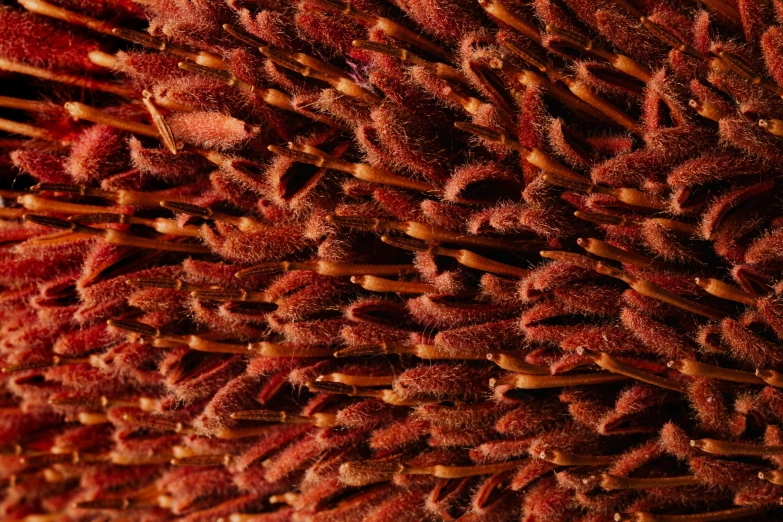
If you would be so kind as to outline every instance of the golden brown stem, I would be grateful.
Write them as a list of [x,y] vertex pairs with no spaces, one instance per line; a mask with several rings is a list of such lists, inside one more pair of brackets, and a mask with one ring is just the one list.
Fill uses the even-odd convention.
[[751,384],[764,384],[763,380],[752,373],[739,370],[723,368],[706,364],[693,360],[678,360],[676,361],[670,361],[667,366],[686,375],[705,378],[711,378],[735,382]]
[[117,67],[117,60],[116,56],[99,50],[95,50],[88,53],[88,58],[90,62],[100,67],[108,69],[113,69]]
[[267,357],[286,358],[319,358],[332,357],[335,351],[330,348],[324,348],[303,346],[289,345],[265,342],[257,342],[248,344],[249,350],[253,353]]
[[[105,211],[105,207],[96,207],[102,209],[93,214],[76,214],[69,217],[68,221],[81,224],[94,224],[101,225],[118,223],[119,224],[141,225],[149,227],[164,235],[191,237],[202,237],[198,227],[191,225],[187,225],[181,226],[174,220],[163,218],[142,218],[127,214],[112,213]],[[60,212],[56,208],[61,208],[55,200],[53,207],[46,209],[42,209],[52,212]],[[64,208],[70,205],[84,207],[88,205],[63,204]]]
[[111,451],[109,455],[109,463],[122,466],[138,466],[153,465],[170,464],[173,455],[164,453],[145,456],[129,454],[126,452]]
[[643,26],[652,34],[661,41],[666,44],[679,51],[690,55],[704,61],[707,61],[708,57],[697,50],[690,45],[684,42],[677,36],[672,33],[666,28],[651,21],[646,16],[641,16],[640,20]]
[[21,218],[25,215],[26,211],[25,209],[17,208],[0,208],[0,219],[17,219]]
[[388,389],[380,389],[361,387],[333,382],[311,382],[306,385],[313,392],[342,394],[355,397],[372,397],[391,405],[400,406],[417,406],[433,402],[416,399],[406,399],[401,397],[392,390]]
[[61,110],[59,106],[52,103],[35,100],[24,99],[5,96],[0,96],[0,107],[1,107],[39,113],[55,112]]
[[526,87],[537,87],[542,89],[558,101],[571,108],[598,120],[614,125],[618,125],[615,121],[605,114],[591,105],[582,100],[569,91],[563,88],[544,77],[531,71],[521,71],[507,67],[503,67],[502,71],[509,77]]
[[240,354],[247,354],[249,350],[248,344],[232,343],[226,343],[214,341],[193,335],[185,335],[181,336],[175,335],[158,335],[151,340],[151,344],[156,347],[166,348],[168,347],[185,346],[192,350],[207,353]]
[[[177,65],[181,69],[208,77],[257,96],[266,103],[274,107],[299,114],[312,120],[336,128],[343,128],[342,124],[329,117],[296,107],[290,96],[276,89],[264,88],[246,83],[227,71],[212,68],[189,62],[182,62]],[[163,100],[156,100],[159,104],[163,104]]]
[[45,141],[56,141],[56,139],[48,130],[31,125],[2,118],[0,118],[0,130],[9,133],[28,137]]
[[226,222],[233,225],[243,232],[250,232],[262,229],[264,225],[252,218],[245,216],[235,216],[214,210],[210,208],[183,202],[169,201],[161,201],[160,206],[176,213],[182,213],[207,219]]
[[267,42],[243,30],[236,25],[228,24],[223,24],[222,28],[234,37],[243,42],[256,48],[265,47],[275,52],[280,53],[288,59],[294,60],[301,65],[312,69],[322,74],[336,78],[349,78],[342,70],[305,53],[288,53],[287,51],[272,46]]
[[723,61],[730,70],[750,83],[754,85],[758,85],[768,91],[779,96],[783,96],[783,89],[774,83],[761,77],[744,59],[737,55],[721,50],[718,54]]
[[425,360],[483,360],[484,356],[477,354],[466,354],[444,349],[436,345],[427,344],[397,345],[383,343],[375,345],[359,346],[342,349],[335,352],[334,356],[339,358],[359,356],[364,357],[394,354],[403,354],[412,355]]
[[114,83],[95,80],[91,78],[62,73],[53,72],[46,69],[34,67],[14,62],[0,57],[0,70],[22,74],[86,89],[90,89],[119,95],[128,98],[133,98],[137,96],[137,92],[133,89],[120,85]]
[[690,440],[690,445],[707,453],[718,455],[757,456],[770,456],[783,455],[783,446],[770,446],[747,443],[716,440],[716,439],[705,438],[705,439]]
[[379,344],[350,347],[339,350],[334,353],[334,357],[340,358],[347,357],[364,357],[394,354],[415,354],[417,350],[416,345],[395,345],[384,343]]
[[276,154],[287,157],[297,162],[314,165],[320,168],[324,168],[346,172],[361,180],[422,192],[438,192],[438,189],[431,184],[410,179],[399,176],[387,170],[360,163],[354,164],[329,155],[323,151],[310,147],[310,153],[277,146],[271,144],[267,149]]
[[415,267],[411,265],[384,265],[339,263],[323,261],[309,262],[293,262],[286,261],[266,263],[236,272],[235,276],[240,279],[263,274],[283,273],[298,270],[312,271],[321,275],[336,277],[340,277],[360,275],[389,275],[396,276],[415,272]]
[[182,434],[193,434],[194,432],[191,428],[185,425],[181,422],[174,422],[166,419],[151,415],[139,416],[128,413],[123,415],[122,417],[124,421],[134,425],[143,427],[158,431],[171,432]]
[[[206,254],[210,252],[209,248],[204,245],[191,243],[183,243],[145,238],[121,232],[111,229],[106,229],[102,233],[98,234],[108,243],[116,245],[144,249],[165,251],[196,254]],[[77,232],[83,232],[89,227],[78,227]]]
[[586,177],[562,164],[551,156],[536,148],[525,147],[506,133],[466,122],[455,122],[454,126],[459,129],[473,134],[487,140],[495,142],[517,151],[526,161],[542,170],[553,174],[561,178],[572,179],[582,183],[587,183],[588,181]]
[[653,221],[664,228],[676,232],[690,236],[695,236],[698,232],[698,228],[696,225],[666,218],[651,218],[651,221]]
[[616,197],[621,202],[632,206],[654,210],[666,210],[668,207],[668,203],[654,195],[630,188],[611,188],[596,186],[595,192],[608,194]]
[[269,299],[264,292],[248,291],[241,289],[203,288],[194,288],[191,292],[192,297],[204,300],[257,303],[269,303],[273,305],[275,303],[270,303]]
[[450,54],[418,33],[412,31],[392,20],[359,11],[349,2],[343,2],[339,0],[307,0],[306,3],[327,10],[340,12],[367,26],[380,30],[390,37],[403,41],[436,56],[440,59],[446,61],[450,60]]
[[716,105],[708,102],[702,102],[692,99],[690,99],[688,103],[690,107],[694,109],[700,116],[717,122],[729,116],[730,115]]
[[527,374],[538,375],[550,375],[550,372],[548,368],[530,364],[519,358],[509,354],[499,353],[488,353],[486,358],[501,368],[510,371]]
[[520,47],[513,42],[505,38],[498,36],[499,43],[505,48],[535,68],[540,72],[556,80],[563,78],[563,73],[537,57],[531,54],[526,50]]
[[370,230],[380,233],[391,231],[401,231],[410,237],[424,241],[452,243],[467,246],[490,248],[502,250],[527,251],[532,247],[541,244],[538,240],[530,241],[520,240],[518,241],[494,238],[455,232],[415,221],[401,221],[401,222],[354,216],[345,216],[331,215],[327,217],[327,221],[337,226],[343,226]]
[[410,466],[398,462],[380,461],[356,461],[343,464],[345,469],[355,472],[387,474],[392,475],[396,474],[405,475],[431,475],[439,478],[450,479],[494,474],[512,470],[524,465],[527,461],[520,460],[518,461],[509,461],[484,465],[468,466],[452,466],[438,465],[422,467]]
[[525,277],[529,272],[528,270],[492,260],[465,249],[455,250],[437,246],[418,241],[386,236],[380,237],[383,242],[401,249],[424,252],[429,252],[435,255],[440,255],[454,258],[461,264],[470,268],[482,271],[515,277]]
[[71,11],[62,8],[41,0],[18,0],[19,4],[26,9],[37,14],[57,19],[73,24],[83,26],[98,32],[111,35],[113,29],[117,27],[109,22],[100,20]]
[[356,386],[371,387],[389,386],[393,384],[396,376],[360,376],[341,373],[330,373],[332,374],[321,375],[316,378],[316,382],[334,382]]
[[593,107],[629,131],[637,135],[641,135],[642,131],[641,127],[637,121],[632,118],[603,98],[597,95],[583,82],[566,77],[563,81],[572,93],[580,99]]
[[601,225],[627,226],[636,225],[633,221],[623,217],[606,214],[582,211],[575,211],[574,216],[580,219]]
[[152,94],[148,91],[144,90],[142,94],[143,96],[142,100],[149,113],[155,127],[158,132],[161,141],[166,147],[172,155],[177,155],[179,148],[175,140],[172,130],[152,100]]
[[516,375],[500,379],[490,379],[490,386],[495,387],[499,385],[510,385],[516,388],[523,389],[536,389],[557,388],[571,386],[598,385],[624,381],[628,379],[627,376],[610,373],[599,373],[568,375],[539,375],[523,374],[521,373]]
[[783,373],[774,370],[762,369],[757,369],[755,374],[767,384],[771,386],[779,388],[783,388]]
[[215,455],[195,455],[184,457],[178,457],[171,459],[170,464],[174,466],[193,466],[202,467],[225,466],[229,466],[232,462],[234,458],[232,455],[226,454],[217,454]]
[[412,467],[405,470],[404,474],[416,474],[431,475],[440,478],[445,478],[450,479],[467,477],[485,475],[490,475],[506,471],[510,471],[523,465],[526,461],[506,461],[508,462],[471,466],[449,466],[439,465],[423,467]]
[[610,355],[604,352],[592,352],[581,347],[576,350],[580,355],[584,355],[592,359],[595,364],[610,372],[622,375],[663,388],[684,393],[685,387],[669,379],[655,375],[622,362]]
[[192,350],[210,353],[244,354],[253,353],[269,357],[332,357],[333,349],[290,345],[266,342],[256,342],[247,344],[218,342],[195,335],[179,335],[163,334],[157,329],[142,323],[131,321],[113,319],[106,322],[110,326],[134,333],[143,337],[151,338],[151,344],[156,347],[166,348],[181,346],[186,346]]
[[67,102],[64,106],[67,111],[75,118],[103,124],[122,130],[141,135],[155,138],[159,138],[159,133],[153,126],[114,116],[106,112],[83,104],[78,102]]
[[318,427],[327,428],[336,425],[336,414],[330,413],[315,413],[307,416],[289,413],[284,411],[262,410],[247,410],[238,412],[231,413],[231,418],[237,420],[247,420],[265,422],[269,422],[293,424],[312,424]]
[[616,457],[609,455],[586,455],[557,450],[545,450],[540,453],[539,458],[560,466],[604,466],[611,465]]
[[335,76],[331,73],[325,73],[318,69],[324,69],[323,67],[313,68],[303,64],[301,59],[296,59],[292,54],[280,49],[273,48],[267,45],[263,45],[258,47],[261,53],[277,65],[295,72],[305,77],[313,78],[329,84],[337,91],[348,96],[362,101],[374,106],[383,103],[383,98],[373,94],[358,84],[341,73]]
[[2,368],[2,373],[10,373],[34,369],[38,369],[75,364],[89,364],[90,362],[89,358],[67,358],[55,355],[50,358],[43,358],[36,361],[27,361],[13,365],[6,366]]
[[428,61],[405,49],[382,44],[366,40],[355,40],[351,43],[354,47],[378,53],[397,58],[406,63],[423,67],[431,71],[440,78],[467,86],[469,83],[465,77],[461,72],[447,64],[440,62],[434,62]]
[[696,476],[678,476],[654,478],[636,478],[624,477],[607,474],[603,474],[601,479],[600,486],[606,490],[635,489],[668,488],[685,486],[698,485],[700,482]]
[[613,246],[606,242],[592,238],[578,238],[576,243],[588,252],[596,256],[614,260],[641,268],[646,269],[660,269],[662,264],[647,257],[624,250]]
[[636,78],[646,83],[651,79],[652,74],[650,70],[627,56],[615,53],[603,48],[596,46],[593,41],[585,39],[570,31],[550,25],[546,25],[546,30],[550,33],[582,50],[597,56],[605,60],[620,71]]
[[128,205],[159,206],[161,200],[165,199],[186,202],[192,202],[196,196],[172,195],[166,191],[153,191],[145,192],[128,190],[108,191],[87,187],[82,185],[78,185],[63,183],[40,183],[30,188],[35,191],[58,192],[72,194],[77,194],[81,196],[97,197],[113,201],[120,205]]
[[180,279],[168,278],[148,277],[150,278],[130,278],[126,280],[127,284],[141,287],[162,288],[183,291],[191,291],[199,288]]
[[432,285],[427,283],[402,281],[391,280],[369,275],[351,276],[351,282],[360,286],[366,290],[376,292],[391,292],[405,294],[419,294],[436,293],[436,288]]
[[48,212],[73,215],[107,213],[115,213],[118,209],[114,207],[106,207],[95,205],[89,205],[66,202],[55,200],[45,198],[31,194],[26,194],[17,198],[17,202],[29,211],[36,212]]
[[[287,492],[279,495],[273,495],[269,497],[269,503],[272,504],[281,504],[281,503],[293,506],[299,499],[302,495],[295,493],[291,492]],[[231,522],[234,522],[232,518]]]
[[96,425],[105,424],[109,422],[108,416],[104,413],[100,413],[80,412],[77,417],[79,422],[83,425]]
[[53,397],[48,400],[49,404],[55,406],[77,406],[85,408],[130,407],[140,409],[144,411],[152,411],[156,410],[161,406],[157,399],[146,397],[140,397],[136,399],[129,399],[111,398],[105,396],[90,396],[86,397],[82,396],[73,398],[69,397]]
[[632,289],[645,296],[661,301],[689,312],[716,320],[720,320],[724,318],[726,314],[712,308],[692,301],[669,291],[648,280],[629,274],[603,264],[599,263],[595,269],[599,273],[622,280],[628,284]]
[[614,188],[597,185],[590,183],[587,179],[578,180],[565,178],[547,173],[543,173],[541,178],[556,186],[579,192],[604,194],[614,196],[619,201],[628,205],[641,208],[653,210],[663,210],[667,207],[667,203],[653,195],[629,188]]
[[499,0],[478,0],[479,5],[488,13],[508,25],[512,27],[524,35],[537,43],[541,43],[541,37],[539,29],[521,16],[511,11]]
[[185,58],[194,62],[197,64],[216,69],[228,69],[228,64],[215,54],[200,50],[192,51],[183,47],[172,45],[164,40],[139,31],[118,27],[112,29],[111,33],[115,36],[142,46]]

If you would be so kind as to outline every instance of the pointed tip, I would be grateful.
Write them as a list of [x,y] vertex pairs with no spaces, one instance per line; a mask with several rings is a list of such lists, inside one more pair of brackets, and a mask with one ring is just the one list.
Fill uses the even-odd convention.
[[367,345],[365,346],[357,346],[341,349],[334,352],[333,356],[337,358],[364,356],[377,356],[386,353],[384,349],[381,345]]
[[316,381],[311,381],[306,384],[311,391],[318,392],[340,394],[345,394],[350,395],[356,392],[356,386],[347,385],[342,383],[323,381],[318,382]]
[[46,216],[34,214],[24,214],[23,219],[26,221],[42,226],[58,229],[67,230],[72,230],[77,227],[76,223],[70,222],[66,220],[50,216]]

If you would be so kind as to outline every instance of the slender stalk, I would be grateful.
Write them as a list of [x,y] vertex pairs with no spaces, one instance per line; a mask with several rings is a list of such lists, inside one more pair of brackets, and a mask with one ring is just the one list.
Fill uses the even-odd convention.
[[636,478],[624,477],[607,474],[603,474],[600,483],[601,487],[606,490],[633,489],[670,488],[696,485],[700,484],[699,478],[692,476],[679,476],[652,478]]

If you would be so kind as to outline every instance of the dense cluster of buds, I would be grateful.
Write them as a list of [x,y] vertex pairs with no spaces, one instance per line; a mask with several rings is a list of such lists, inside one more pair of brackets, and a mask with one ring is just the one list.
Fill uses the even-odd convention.
[[693,522],[783,519],[783,181],[783,1],[762,0],[0,0],[0,518],[10,521],[439,522]]

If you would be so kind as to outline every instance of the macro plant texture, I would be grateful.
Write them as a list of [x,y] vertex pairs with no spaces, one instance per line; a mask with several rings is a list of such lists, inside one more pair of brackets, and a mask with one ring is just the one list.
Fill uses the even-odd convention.
[[5,521],[374,522],[691,522],[783,519],[783,41],[783,2],[776,0],[300,0],[0,0],[0,519]]

